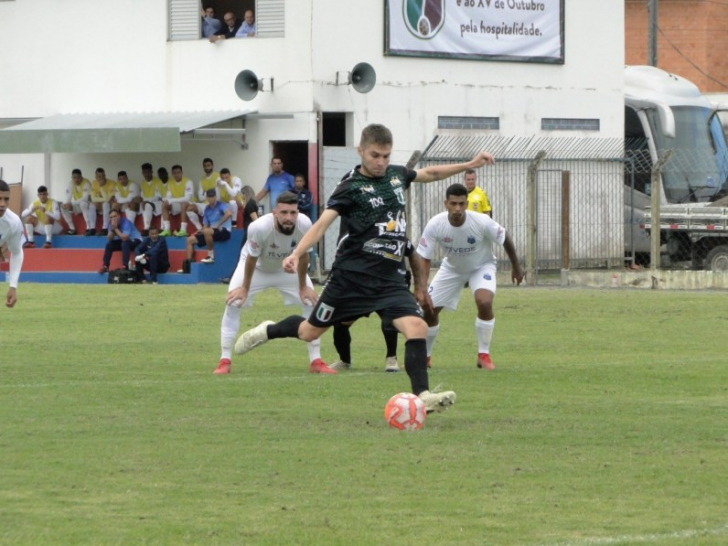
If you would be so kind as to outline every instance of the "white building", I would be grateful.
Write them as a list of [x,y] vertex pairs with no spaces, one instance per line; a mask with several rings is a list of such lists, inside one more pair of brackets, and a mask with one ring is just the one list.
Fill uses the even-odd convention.
[[[138,180],[140,165],[149,160],[155,167],[181,163],[190,178],[200,179],[202,158],[213,157],[217,168],[226,166],[257,190],[264,184],[273,150],[284,156],[289,171],[305,171],[311,181],[320,181],[329,145],[355,147],[360,129],[371,122],[385,123],[395,133],[394,162],[405,162],[414,150],[423,150],[438,131],[471,133],[468,124],[474,117],[480,133],[505,136],[582,136],[586,138],[622,138],[623,126],[624,3],[593,0],[442,0],[442,23],[454,36],[446,48],[513,47],[516,63],[490,59],[433,58],[385,54],[388,28],[394,37],[406,8],[437,5],[439,0],[398,0],[354,2],[338,0],[211,0],[219,18],[231,3],[240,18],[247,7],[257,10],[258,37],[211,42],[199,38],[199,0],[0,0],[0,129],[0,145],[0,165],[5,181],[18,182],[23,171],[25,201],[34,195],[37,186],[44,183],[57,198],[63,194],[73,168],[80,167],[88,178],[99,165],[113,178],[122,169]],[[485,37],[487,27],[534,18],[543,26],[543,36]],[[351,85],[338,85],[359,62],[369,63],[376,72],[376,86],[367,94],[358,93]],[[242,101],[233,89],[236,76],[246,68],[263,80],[263,89],[252,101]],[[244,136],[205,136],[190,129],[209,125],[246,130]],[[555,41],[560,48],[555,62],[523,62],[530,52],[553,47]],[[36,119],[45,130],[19,133],[20,122]],[[356,157],[350,154],[333,168],[342,175]],[[436,42],[404,32],[403,40],[418,40],[427,47]],[[111,113],[119,128],[103,126]],[[164,120],[148,114],[161,112],[168,113]],[[189,116],[189,112],[207,112],[199,117]]]

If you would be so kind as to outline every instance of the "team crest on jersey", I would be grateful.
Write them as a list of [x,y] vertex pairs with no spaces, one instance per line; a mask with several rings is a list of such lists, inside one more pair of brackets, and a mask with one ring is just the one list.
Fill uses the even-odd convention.
[[390,180],[390,185],[394,187],[399,186],[401,186],[402,183],[400,179],[396,177],[392,177]]
[[291,243],[291,248],[295,248],[296,244],[297,244],[295,240],[292,240]]
[[474,244],[476,240],[474,236],[470,236],[467,238],[467,242],[470,244]]
[[394,188],[394,192],[400,205],[405,205],[406,203],[404,192],[403,188],[399,187],[395,187],[397,188]]
[[334,311],[334,308],[321,302],[320,302],[317,309],[316,313],[316,317],[320,322],[325,323],[329,321],[333,315]]

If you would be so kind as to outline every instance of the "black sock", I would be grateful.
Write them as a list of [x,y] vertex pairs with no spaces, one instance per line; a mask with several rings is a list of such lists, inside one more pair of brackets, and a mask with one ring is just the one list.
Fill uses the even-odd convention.
[[397,356],[397,351],[398,331],[391,324],[385,325],[383,322],[381,329],[385,340],[387,353],[386,356],[388,358]]
[[334,325],[333,334],[333,340],[335,348],[341,360],[346,363],[351,363],[351,340],[350,327],[339,323]]
[[426,390],[429,390],[429,382],[426,361],[427,356],[426,351],[426,339],[411,339],[405,342],[405,369],[411,381],[412,392],[417,395]]
[[298,329],[301,323],[305,321],[303,317],[298,315],[294,315],[282,320],[275,324],[267,326],[268,339],[289,338],[298,338]]

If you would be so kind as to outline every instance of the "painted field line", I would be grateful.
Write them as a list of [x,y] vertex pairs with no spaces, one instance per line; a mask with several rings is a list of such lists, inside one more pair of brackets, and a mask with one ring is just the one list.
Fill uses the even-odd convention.
[[537,546],[582,546],[638,543],[643,542],[661,542],[679,539],[686,539],[705,536],[728,535],[728,524],[714,528],[695,529],[661,533],[638,535],[625,535],[610,537],[600,537],[586,538],[568,541],[562,541],[550,543],[542,543]]

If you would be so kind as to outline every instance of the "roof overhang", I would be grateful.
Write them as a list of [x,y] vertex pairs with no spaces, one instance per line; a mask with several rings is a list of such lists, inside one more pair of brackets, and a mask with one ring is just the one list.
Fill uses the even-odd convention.
[[255,110],[133,113],[65,114],[38,119],[0,129],[0,153],[92,153],[173,152],[181,151],[181,135],[203,128],[240,119],[240,126],[234,129],[238,134],[244,132],[242,120],[247,114],[253,114]]

